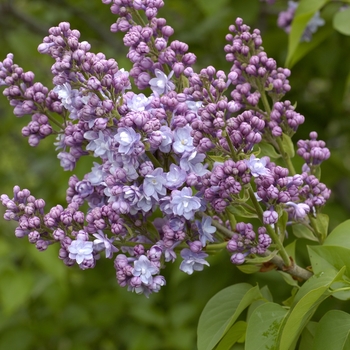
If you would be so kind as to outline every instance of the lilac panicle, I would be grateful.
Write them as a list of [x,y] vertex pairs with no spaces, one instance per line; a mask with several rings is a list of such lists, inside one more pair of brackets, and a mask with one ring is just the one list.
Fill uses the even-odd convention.
[[[268,229],[276,228],[283,211],[287,212],[289,223],[304,222],[317,214],[330,196],[330,191],[317,177],[317,168],[330,154],[323,141],[317,140],[317,133],[311,132],[309,140],[299,140],[297,152],[305,161],[301,174],[290,175],[289,170],[272,162],[268,157],[259,156],[260,144],[286,135],[290,137],[305,120],[290,102],[281,100],[290,89],[288,69],[278,67],[276,61],[268,56],[262,46],[260,30],[251,30],[240,17],[229,27],[224,50],[231,67],[227,73],[210,65],[195,72],[196,58],[186,43],[170,39],[175,32],[164,18],[157,17],[163,1],[102,0],[118,16],[110,31],[124,33],[123,43],[128,49],[127,56],[133,66],[129,72],[120,67],[117,62],[101,53],[92,53],[90,44],[80,38],[80,32],[64,21],[52,28],[37,49],[52,58],[53,86],[52,90],[35,81],[33,72],[25,72],[13,62],[13,55],[9,54],[0,65],[0,83],[17,117],[31,115],[31,121],[21,131],[33,147],[44,138],[54,133],[58,160],[65,171],[73,171],[81,156],[95,157],[92,169],[80,179],[75,174],[70,177],[66,194],[67,205],[45,208],[44,200],[35,198],[28,190],[14,186],[13,199],[3,194],[0,200],[6,209],[4,219],[17,221],[15,236],[26,239],[41,252],[53,244],[59,244],[59,257],[67,267],[78,263],[80,269],[94,268],[102,258],[113,259],[118,284],[134,292],[148,296],[167,284],[161,272],[167,262],[182,258],[180,269],[187,274],[203,270],[209,250],[226,245],[233,264],[243,264],[248,257],[265,254],[272,242]],[[262,210],[257,213],[262,225],[256,228],[250,223],[239,222],[235,225],[228,218],[234,207],[247,203],[248,210],[254,209],[247,198],[252,192]],[[262,109],[266,98],[272,103],[269,111]]]

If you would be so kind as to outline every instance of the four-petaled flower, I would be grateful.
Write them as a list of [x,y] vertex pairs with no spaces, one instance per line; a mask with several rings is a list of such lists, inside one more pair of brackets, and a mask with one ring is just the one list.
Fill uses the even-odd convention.
[[251,155],[249,160],[245,160],[246,165],[247,165],[251,172],[252,176],[257,177],[263,175],[268,175],[270,172],[270,170],[266,168],[266,159],[264,158],[260,159],[255,157],[255,155]]
[[142,283],[146,285],[150,285],[153,281],[153,279],[152,275],[158,274],[159,270],[145,255],[141,255],[138,259],[134,261],[134,267],[132,271],[133,276],[138,277],[140,277]]
[[180,270],[190,275],[195,271],[202,271],[205,265],[209,266],[209,263],[204,259],[208,256],[207,254],[202,252],[196,253],[192,252],[190,249],[186,248],[181,251],[181,256],[184,260],[181,262],[180,266]]
[[167,93],[175,89],[175,85],[170,80],[174,73],[174,71],[171,71],[169,75],[167,77],[165,73],[158,69],[155,69],[155,72],[156,78],[152,78],[149,82],[151,90],[155,93],[155,94],[160,95]]
[[105,250],[106,259],[107,258],[112,258],[114,252],[118,252],[118,250],[113,244],[113,239],[109,239],[108,236],[101,231],[92,235],[95,237],[97,237],[96,238],[93,243],[95,248],[97,251],[104,250]]
[[199,197],[192,196],[192,189],[188,187],[184,187],[181,191],[175,189],[172,193],[172,198],[170,204],[171,204],[173,213],[176,215],[185,217],[185,219],[190,220],[194,217],[195,212],[201,207],[201,202]]
[[93,259],[93,242],[79,239],[72,241],[70,245],[68,246],[69,256],[70,259],[76,260],[77,263],[80,264],[85,260],[89,260]]
[[213,235],[214,231],[215,233],[217,228],[211,225],[212,221],[212,218],[208,216],[203,216],[201,222],[197,220],[196,219],[196,223],[198,230],[200,239],[199,239],[203,246],[204,247],[205,246],[207,241],[212,242],[214,241]]
[[132,154],[135,145],[140,141],[141,137],[141,135],[135,132],[135,130],[131,127],[121,127],[118,129],[118,133],[114,136],[114,139],[119,143],[119,147],[118,149],[119,153],[123,154],[128,155]]

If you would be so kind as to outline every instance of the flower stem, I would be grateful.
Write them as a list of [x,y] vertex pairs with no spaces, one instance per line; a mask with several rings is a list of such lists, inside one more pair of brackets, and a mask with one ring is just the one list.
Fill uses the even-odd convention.
[[[288,267],[292,265],[289,256],[282,243],[278,235],[271,226],[272,225],[264,225],[269,235],[272,239],[274,243],[275,243],[278,249],[285,266]],[[261,222],[263,222],[263,211],[256,198],[252,188],[250,186],[249,190],[250,198],[252,202],[258,216]]]

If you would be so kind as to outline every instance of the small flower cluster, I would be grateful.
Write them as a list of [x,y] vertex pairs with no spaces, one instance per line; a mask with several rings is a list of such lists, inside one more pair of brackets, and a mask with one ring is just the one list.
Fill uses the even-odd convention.
[[271,238],[266,232],[266,227],[258,227],[258,236],[254,231],[252,224],[240,222],[241,223],[237,223],[232,238],[228,241],[227,246],[227,250],[232,253],[231,258],[231,262],[238,265],[243,264],[245,260],[246,256],[253,254],[264,254],[272,242]]
[[317,141],[318,136],[316,132],[311,132],[309,136],[311,140],[299,140],[297,143],[298,148],[297,153],[300,156],[305,160],[305,164],[304,168],[308,169],[319,166],[322,162],[330,157],[330,151],[326,146],[325,142],[321,140]]
[[[67,208],[58,205],[44,212],[45,201],[32,197],[29,191],[15,187],[13,200],[2,194],[1,201],[6,208],[5,219],[18,221],[16,237],[26,237],[41,251],[55,243],[60,245],[59,258],[68,266],[78,264],[81,269],[94,268],[103,251],[106,258],[113,259],[118,283],[132,291],[148,295],[159,290],[166,282],[160,272],[167,262],[173,262],[181,255],[180,269],[189,275],[204,268],[208,254],[225,246],[232,254],[231,262],[241,264],[247,256],[265,254],[272,241],[269,231],[278,221],[283,212],[287,212],[292,223],[308,219],[309,212],[316,215],[329,197],[330,191],[315,177],[315,169],[330,155],[322,141],[316,141],[317,133],[310,133],[311,141],[298,141],[298,153],[307,161],[302,174],[289,176],[289,170],[275,164],[267,157],[257,158],[260,143],[269,141],[278,152],[285,154],[282,148],[284,139],[293,135],[304,119],[288,101],[279,101],[290,90],[288,69],[278,68],[276,62],[263,51],[260,31],[252,30],[239,17],[226,37],[230,44],[225,46],[226,59],[233,64],[229,74],[210,66],[196,73],[192,67],[196,59],[186,44],[175,40],[169,43],[174,30],[157,14],[164,1],[103,0],[119,18],[110,30],[125,32],[124,45],[129,48],[128,57],[134,65],[130,72],[120,69],[115,59],[107,59],[103,53],[90,53],[90,44],[80,40],[80,33],[65,22],[53,27],[38,48],[39,52],[50,55],[55,61],[52,67],[54,89],[50,90],[34,82],[34,74],[15,65],[11,53],[0,65],[0,82],[17,116],[32,115],[32,122],[21,131],[33,147],[50,134],[55,134],[59,160],[64,170],[73,170],[81,156],[96,157],[93,168],[80,180],[75,174],[70,177],[66,194]],[[261,220],[257,235],[251,224],[238,223],[228,229],[222,223],[227,221],[230,210],[243,207]],[[151,95],[132,91],[131,78],[139,91],[150,87]],[[81,207],[87,203],[88,210],[85,214]]]
[[257,197],[262,205],[264,205],[266,209],[263,214],[263,222],[267,225],[275,225],[280,217],[279,212],[281,207],[288,212],[290,221],[298,221],[306,219],[310,211],[317,213],[319,208],[322,207],[330,196],[330,190],[313,175],[306,171],[301,174],[289,176],[289,169],[278,166],[266,158],[262,160],[266,166],[264,169],[260,164],[260,173],[255,179]]

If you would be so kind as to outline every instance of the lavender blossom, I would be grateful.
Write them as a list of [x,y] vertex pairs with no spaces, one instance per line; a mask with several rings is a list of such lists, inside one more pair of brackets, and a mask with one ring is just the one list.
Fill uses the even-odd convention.
[[203,216],[201,222],[197,220],[196,221],[196,226],[197,224],[200,240],[200,241],[203,247],[205,246],[207,241],[210,242],[214,242],[213,233],[215,233],[217,228],[211,225],[212,221],[212,218],[208,216]]
[[188,125],[185,126],[181,128],[178,128],[175,130],[174,137],[173,149],[176,153],[181,154],[185,152],[186,151],[191,153],[194,149],[193,142],[193,138],[191,135],[192,128]]
[[286,205],[292,206],[293,210],[292,216],[297,220],[300,219],[304,219],[308,214],[310,211],[310,206],[304,203],[297,203],[297,204],[293,202],[287,202]]
[[170,167],[169,171],[166,175],[166,184],[165,186],[169,189],[173,190],[178,188],[183,185],[183,184],[186,180],[187,175],[185,171],[178,166],[174,165],[176,164],[171,164]]
[[105,250],[106,258],[110,258],[110,260],[113,256],[113,253],[118,252],[118,250],[113,244],[113,239],[109,239],[108,236],[101,231],[99,231],[99,232],[92,235],[96,238],[93,243],[94,247],[94,249],[98,251]]
[[159,270],[159,269],[152,264],[152,263],[145,255],[141,255],[134,263],[134,268],[132,272],[133,276],[140,277],[142,283],[146,285],[150,285],[153,281],[152,275],[158,274]]
[[168,76],[165,75],[165,73],[158,69],[155,69],[155,73],[156,77],[149,80],[149,84],[152,90],[155,94],[159,96],[175,89],[175,85],[170,80],[174,73],[172,70]]
[[127,104],[128,108],[132,111],[142,111],[146,110],[149,106],[151,102],[151,98],[148,98],[143,94],[142,93],[137,95],[135,93],[132,97],[132,98],[127,100]]
[[246,165],[247,165],[250,170],[252,175],[255,177],[261,176],[263,175],[267,175],[270,173],[269,169],[266,168],[266,159],[264,158],[261,159],[257,158],[253,155],[251,155],[249,160],[245,160]]
[[166,184],[166,179],[164,175],[163,170],[162,168],[157,168],[145,176],[143,184],[143,190],[146,196],[151,197],[152,197],[157,200],[159,199],[158,194],[162,196],[165,196],[166,192],[166,188],[164,187]]
[[85,260],[89,260],[93,259],[93,242],[79,239],[72,241],[70,245],[68,247],[69,254],[69,258],[75,260],[79,265]]
[[107,158],[110,154],[111,150],[110,146],[111,140],[110,136],[103,132],[104,131],[99,131],[98,133],[94,131],[88,131],[84,133],[84,138],[90,141],[88,145],[86,146],[86,150],[93,151],[95,157]]
[[180,266],[180,270],[190,275],[195,271],[202,271],[205,265],[209,266],[209,263],[204,259],[209,256],[207,254],[202,252],[196,253],[192,252],[190,249],[186,248],[181,251],[181,256],[184,260],[181,262]]
[[177,190],[172,191],[172,198],[170,204],[171,204],[173,213],[176,215],[185,217],[187,220],[191,220],[194,216],[195,212],[198,211],[201,206],[200,198],[192,196],[192,189],[188,187],[184,187],[181,191]]
[[114,136],[115,141],[119,142],[119,146],[118,150],[121,154],[130,155],[131,155],[134,150],[134,149],[139,142],[141,138],[141,135],[135,132],[133,128],[129,127],[121,127],[118,129],[118,133]]
[[184,170],[188,172],[192,172],[198,176],[202,176],[208,173],[207,166],[207,164],[203,164],[204,159],[206,158],[205,154],[201,153],[197,153],[197,151],[193,151],[187,152],[188,151],[184,152],[180,160],[180,167]]

